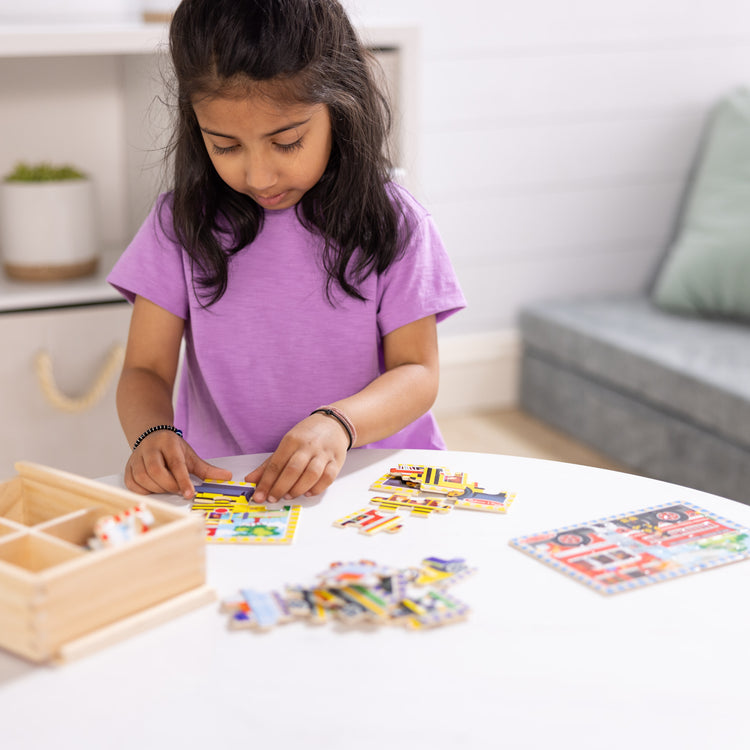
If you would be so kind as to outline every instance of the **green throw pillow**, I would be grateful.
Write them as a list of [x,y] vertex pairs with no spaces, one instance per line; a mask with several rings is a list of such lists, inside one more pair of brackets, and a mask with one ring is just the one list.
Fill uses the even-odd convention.
[[750,90],[740,89],[723,99],[715,109],[688,195],[677,237],[656,280],[652,298],[659,307],[675,312],[750,320]]

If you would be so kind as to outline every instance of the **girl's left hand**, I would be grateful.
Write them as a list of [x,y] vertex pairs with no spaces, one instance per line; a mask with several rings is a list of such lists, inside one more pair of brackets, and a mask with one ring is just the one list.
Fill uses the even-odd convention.
[[337,477],[345,461],[349,441],[346,432],[335,419],[319,413],[310,416],[298,423],[282,438],[276,451],[259,466],[244,477],[245,481],[256,483],[256,489],[252,499],[256,502],[274,503],[283,500],[290,500],[303,495],[310,496],[323,492]]

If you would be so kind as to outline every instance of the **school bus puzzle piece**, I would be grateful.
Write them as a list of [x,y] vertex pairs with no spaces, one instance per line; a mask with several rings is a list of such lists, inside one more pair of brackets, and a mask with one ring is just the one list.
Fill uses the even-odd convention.
[[450,496],[457,496],[464,492],[468,483],[468,476],[463,472],[449,472],[445,467],[425,467],[420,481],[422,492],[436,494],[440,494]]
[[245,502],[250,502],[255,490],[256,484],[238,481],[205,479],[202,483],[196,485],[194,488],[196,492],[196,498],[229,497],[244,498]]
[[372,483],[369,489],[374,492],[397,493],[401,495],[416,496],[421,492],[420,485],[411,478],[406,478],[391,473],[387,473]]
[[[467,475],[462,472],[457,473],[451,472],[445,467],[424,466],[400,464],[390,469],[388,474],[378,480],[379,486],[371,486],[372,490],[381,491],[401,487],[400,494],[409,494],[422,493],[448,495],[457,495],[463,492],[468,482]],[[407,488],[415,492],[407,492],[402,488]]]
[[371,503],[377,505],[381,510],[388,511],[394,511],[404,508],[411,510],[411,515],[419,517],[426,517],[436,513],[448,513],[451,509],[451,505],[434,498],[423,498],[397,494],[393,494],[388,497],[375,497],[370,499]]
[[454,498],[454,507],[462,509],[481,511],[495,513],[506,513],[509,507],[515,499],[515,493],[503,492],[489,492],[474,483],[471,485],[467,485],[463,493],[459,496]]

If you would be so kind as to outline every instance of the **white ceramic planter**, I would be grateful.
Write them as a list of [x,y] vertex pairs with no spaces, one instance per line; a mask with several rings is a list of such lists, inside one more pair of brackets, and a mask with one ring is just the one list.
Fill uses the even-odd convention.
[[55,182],[5,182],[0,185],[0,253],[6,274],[12,278],[34,281],[66,279],[89,275],[97,270],[99,252],[97,245],[94,214],[93,185],[88,178]]

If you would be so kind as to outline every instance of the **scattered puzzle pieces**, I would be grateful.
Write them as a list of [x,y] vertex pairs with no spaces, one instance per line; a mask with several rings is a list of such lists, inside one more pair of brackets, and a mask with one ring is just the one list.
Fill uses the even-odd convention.
[[384,531],[391,533],[401,530],[404,524],[396,512],[409,509],[411,516],[424,518],[437,514],[446,514],[454,508],[493,513],[506,513],[516,494],[505,492],[489,492],[475,482],[470,482],[466,473],[449,471],[446,467],[436,467],[399,464],[374,482],[368,489],[388,494],[371,498],[369,502],[377,506],[377,510],[361,509],[335,521],[332,525],[342,528],[355,528],[364,534],[371,535]]
[[467,474],[460,472],[451,472],[444,467],[399,465],[390,469],[389,473],[376,480],[369,488],[373,491],[393,493],[401,498],[421,498],[421,504],[425,504],[425,496],[442,495],[448,508],[453,507],[462,509],[501,513],[506,511],[515,498],[515,494],[504,492],[489,492],[475,483],[470,483]]
[[297,585],[285,587],[283,592],[262,592],[242,588],[239,595],[222,601],[221,611],[229,616],[228,628],[263,630],[295,620],[303,620],[313,624],[322,624],[332,618],[343,624],[354,625],[359,623],[400,625],[414,630],[457,623],[469,614],[469,607],[445,590],[476,572],[463,558],[446,559],[429,557],[413,568],[395,569],[367,560],[344,563],[334,563],[309,587]]

